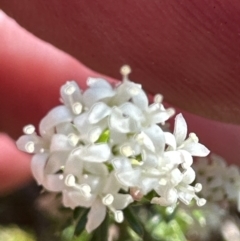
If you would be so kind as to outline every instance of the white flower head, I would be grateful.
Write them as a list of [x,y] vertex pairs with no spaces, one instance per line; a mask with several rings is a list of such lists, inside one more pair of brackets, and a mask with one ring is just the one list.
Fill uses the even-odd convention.
[[200,198],[195,194],[203,188],[199,183],[191,185],[195,179],[195,172],[191,166],[193,162],[192,156],[205,156],[209,153],[208,149],[199,142],[195,134],[190,134],[187,138],[187,126],[182,114],[177,115],[175,121],[175,128],[173,134],[162,128],[165,122],[174,115],[174,108],[165,109],[162,103],[162,95],[156,94],[151,104],[141,86],[132,82],[127,78],[131,71],[129,66],[122,66],[121,71],[124,80],[120,83],[112,84],[101,78],[87,78],[87,90],[81,90],[75,81],[68,81],[60,90],[62,105],[55,107],[41,120],[39,128],[39,136],[35,131],[35,127],[29,125],[24,128],[24,135],[18,139],[17,145],[20,150],[34,154],[31,166],[33,174],[38,183],[49,191],[62,193],[62,201],[64,206],[74,209],[79,206],[90,208],[86,228],[89,233],[99,226],[105,217],[107,208],[112,212],[116,222],[122,222],[124,218],[122,210],[135,200],[140,201],[143,196],[153,192],[157,194],[150,202],[161,205],[174,207],[179,200],[188,205],[192,199],[196,200],[199,207],[205,203],[205,199]]
[[211,154],[209,158],[199,158],[193,166],[196,173],[196,179],[203,184],[203,189],[201,193],[201,196],[213,202],[218,202],[223,200],[228,201],[232,201],[236,203],[239,211],[240,211],[240,172],[238,167],[234,165],[227,165],[226,161],[221,157],[215,154]]

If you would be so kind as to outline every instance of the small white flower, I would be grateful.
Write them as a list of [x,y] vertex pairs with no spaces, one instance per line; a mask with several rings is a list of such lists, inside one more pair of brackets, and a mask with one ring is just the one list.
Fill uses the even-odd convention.
[[[88,78],[87,83],[88,87],[85,91],[80,89],[76,82],[68,81],[60,90],[62,105],[55,107],[44,117],[40,123],[38,136],[33,126],[29,125],[24,128],[24,135],[17,140],[17,145],[20,150],[34,154],[31,166],[33,174],[39,185],[43,186],[46,190],[61,193],[63,205],[73,209],[79,206],[90,208],[86,228],[89,233],[99,226],[105,217],[107,208],[112,212],[116,222],[122,222],[124,218],[122,210],[135,200],[139,200],[150,192],[155,192],[158,196],[152,199],[152,203],[174,207],[179,199],[188,205],[195,198],[199,206],[203,205],[205,200],[197,197],[196,193],[200,191],[202,187],[198,182],[195,186],[190,186],[195,178],[195,171],[191,168],[192,162],[192,156],[206,156],[209,152],[206,147],[199,143],[195,134],[190,134],[187,140],[187,125],[182,115],[177,115],[173,135],[161,127],[175,112],[172,108],[165,109],[162,103],[162,95],[156,94],[153,103],[149,104],[147,96],[143,90],[141,85],[131,82],[128,78],[131,69],[125,65],[121,70],[123,77],[122,83],[112,84],[101,78]],[[122,190],[127,193],[122,194]]]
[[238,209],[240,212],[240,172],[238,167],[234,165],[227,166],[226,161],[218,155],[212,154],[209,159],[205,158],[201,158],[192,166],[196,172],[196,179],[203,184],[203,189],[201,193],[201,196],[209,200],[214,201],[220,201],[225,200],[234,201],[238,204]]

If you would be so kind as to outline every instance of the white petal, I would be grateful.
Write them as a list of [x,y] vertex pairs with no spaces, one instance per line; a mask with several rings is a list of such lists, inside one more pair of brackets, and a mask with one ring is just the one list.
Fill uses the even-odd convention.
[[128,158],[120,157],[118,158],[116,158],[112,160],[112,164],[113,164],[115,170],[119,172],[123,172],[127,171],[132,170],[132,167],[130,162]]
[[101,203],[103,202],[99,199],[96,199],[91,208],[90,212],[88,214],[88,220],[86,225],[86,229],[88,233],[90,233],[100,225],[103,221],[106,215],[106,206]]
[[112,109],[112,113],[109,118],[109,124],[110,128],[121,133],[125,133],[134,132],[137,130],[136,121],[129,117],[124,117],[122,111],[117,107],[113,107]]
[[187,125],[185,119],[184,119],[182,114],[178,114],[175,118],[174,135],[176,139],[176,142],[178,146],[182,144],[182,142],[186,139],[187,133]]
[[32,157],[31,164],[31,170],[33,174],[33,175],[36,180],[39,186],[40,185],[43,183],[44,177],[44,168],[47,161],[49,155],[47,153],[43,153],[41,154],[36,154]]
[[185,145],[184,146],[184,150],[188,151],[192,156],[196,156],[203,157],[207,156],[210,152],[205,146],[199,143],[189,143]]
[[103,143],[105,144],[100,143],[102,144],[96,144],[90,145],[85,148],[84,149],[82,153],[82,160],[92,162],[103,162],[108,161],[111,155],[111,150],[108,144]]
[[72,123],[68,122],[64,123],[60,123],[60,124],[56,126],[56,133],[58,134],[62,134],[67,136],[70,134],[68,133],[73,133],[77,135],[79,134],[76,128]]
[[141,181],[142,185],[141,186],[141,192],[145,195],[154,189],[154,188],[158,183],[158,179],[156,178],[152,178],[144,177]]
[[123,133],[120,133],[115,130],[111,130],[110,133],[110,139],[111,143],[114,143],[114,145],[122,144],[123,143],[127,141],[128,141],[127,134]]
[[151,204],[157,204],[163,206],[167,206],[171,204],[164,198],[162,197],[154,197],[153,199],[152,197]]
[[101,127],[97,126],[95,127],[94,127],[88,131],[87,137],[88,135],[88,140],[92,143],[96,142],[98,140],[101,135],[103,131],[103,129]]
[[71,122],[73,118],[73,116],[71,112],[67,107],[63,106],[58,106],[54,108],[41,120],[40,125],[39,127],[41,136],[50,136],[52,135],[54,131],[53,128],[57,126],[58,124],[66,122]]
[[157,125],[153,125],[146,129],[144,129],[144,133],[150,138],[154,145],[156,152],[158,152],[160,154],[162,153],[165,147],[165,138],[164,133],[161,128]]
[[167,113],[169,112],[164,111],[160,111],[160,112],[153,114],[152,115],[152,123],[154,123],[158,124],[163,123],[169,119],[171,115],[172,114]]
[[185,170],[186,169],[192,165],[193,163],[193,159],[190,153],[184,150],[179,150],[178,152],[180,153],[182,161],[182,166]]
[[74,123],[76,127],[81,134],[83,133],[87,133],[89,131],[90,127],[92,127],[88,121],[88,112],[84,112],[86,113],[83,113],[80,115],[74,118]]
[[56,174],[49,174],[51,175],[46,175],[44,179],[42,184],[44,187],[45,188],[49,191],[55,192],[59,192],[63,190],[64,186],[64,180],[60,178],[60,175]]
[[77,177],[81,176],[82,175],[83,165],[83,161],[82,161],[80,156],[76,155],[70,155],[67,161],[66,162],[64,169],[64,172],[67,176],[67,174],[71,174]]
[[91,207],[94,201],[95,197],[96,196],[86,197],[84,196],[78,191],[71,190],[71,191],[64,190],[63,193],[63,204],[65,207],[69,207],[73,209],[77,207],[77,206],[86,207],[86,208]]
[[136,96],[135,94],[132,98],[132,102],[141,109],[144,110],[146,110],[148,106],[148,98],[145,92],[144,92],[141,88]]
[[84,168],[86,172],[100,176],[107,176],[108,172],[108,170],[105,164],[100,163],[96,163],[84,162]]
[[119,107],[122,112],[125,116],[129,116],[137,121],[138,124],[139,122],[139,126],[145,119],[145,118],[141,110],[136,106],[130,102],[128,102],[123,104]]
[[178,197],[178,193],[177,193],[176,189],[171,189],[167,192],[167,195],[166,199],[167,199],[169,203],[173,204],[176,203]]
[[181,164],[182,162],[181,154],[177,151],[166,151],[164,154],[163,160],[165,161],[165,165],[170,166],[168,167],[172,166],[175,166]]
[[110,83],[106,80],[102,78],[97,78],[89,77],[87,80],[87,85],[91,88],[104,88],[112,90],[112,87]]
[[183,176],[183,175],[178,168],[176,168],[172,170],[170,174],[171,178],[172,179],[170,179],[173,186],[177,186],[182,180],[185,176]]
[[127,194],[119,194],[119,193],[114,195],[114,199],[112,205],[115,209],[120,210],[124,209],[125,208],[131,203],[134,201],[131,195]]
[[74,105],[75,107],[77,102],[80,105],[80,109],[81,107],[82,105],[82,94],[80,89],[78,85],[75,81],[68,81],[66,84],[61,87],[60,91],[62,99],[64,103],[68,108],[73,110],[73,113],[78,114],[80,114],[81,113],[81,109],[80,110],[80,111],[74,111]]
[[105,182],[105,178],[98,176],[90,174],[83,174],[77,181],[83,185],[88,185],[90,187],[91,191],[92,194],[96,194],[101,193],[102,190]]
[[95,103],[91,108],[88,115],[88,119],[91,124],[93,124],[97,123],[101,120],[107,116],[111,113],[111,108],[106,105],[106,104],[102,102],[97,102],[99,103]]
[[165,140],[166,144],[172,147],[174,149],[172,150],[176,150],[176,145],[177,147],[175,136],[169,132],[164,132]]
[[183,182],[186,184],[191,184],[195,179],[196,175],[194,170],[190,167],[184,172],[183,177],[182,183]]
[[141,90],[141,86],[130,81],[125,81],[118,85],[118,86],[116,90],[117,93],[116,94],[114,97],[113,102],[114,105],[121,105],[123,103],[127,102],[134,96],[138,94],[139,94],[140,90]]
[[149,151],[142,150],[142,156],[143,166],[146,167],[157,167],[159,163],[159,160],[157,155]]
[[74,147],[70,144],[70,141],[68,137],[62,134],[55,134],[52,136],[50,148],[50,152],[61,151],[65,151],[70,150]]
[[179,198],[184,204],[189,205],[193,198],[196,196],[194,192],[190,191],[190,192],[185,191],[183,192],[179,192],[178,197],[179,195]]
[[137,169],[136,170],[132,170],[119,173],[116,173],[116,176],[120,183],[123,185],[131,187],[135,186],[139,186],[141,184],[140,181],[141,174],[141,170]]
[[143,146],[152,152],[155,152],[156,151],[155,146],[152,140],[146,133],[142,131],[143,132],[141,132],[138,134],[134,136],[134,140],[136,140],[139,145]]
[[172,188],[170,189],[168,189],[164,195],[162,197],[158,198],[153,198],[151,201],[151,203],[156,203],[163,206],[168,206],[173,205],[177,202],[178,194],[176,190],[177,189]]
[[63,152],[59,151],[59,152],[52,153],[49,157],[49,158],[46,164],[45,171],[46,174],[53,174],[60,170],[64,167],[66,162],[68,158],[69,152]]
[[90,88],[85,91],[83,95],[84,104],[88,107],[90,107],[95,103],[99,101],[104,101],[106,99],[110,98],[115,95],[115,92],[111,89],[100,87],[98,88]]
[[119,190],[121,186],[121,185],[118,181],[116,177],[115,172],[111,172],[104,186],[103,193],[117,193]]
[[39,153],[41,149],[49,148],[48,147],[48,142],[44,142],[44,140],[40,137],[34,134],[30,134],[32,135],[24,135],[19,138],[16,143],[17,146],[19,150],[29,153]]

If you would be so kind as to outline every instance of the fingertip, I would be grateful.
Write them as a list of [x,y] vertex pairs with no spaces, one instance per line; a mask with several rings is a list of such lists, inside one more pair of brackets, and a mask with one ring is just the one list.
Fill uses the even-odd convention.
[[0,133],[0,195],[3,195],[11,192],[22,186],[28,182],[32,179],[30,167],[30,158],[28,155],[17,150],[15,143],[10,137],[5,134]]

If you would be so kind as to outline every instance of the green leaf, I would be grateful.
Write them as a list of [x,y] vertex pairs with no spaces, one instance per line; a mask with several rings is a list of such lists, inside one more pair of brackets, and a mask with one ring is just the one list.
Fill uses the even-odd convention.
[[74,220],[78,219],[79,217],[85,209],[81,207],[76,207],[78,208],[75,208],[73,212],[73,216]]
[[73,238],[74,231],[74,227],[71,225],[69,225],[69,226],[62,230],[61,235],[61,241],[71,241]]
[[132,229],[134,231],[141,237],[143,237],[144,233],[144,229],[141,223],[138,218],[135,214],[133,209],[131,207],[127,207],[124,211],[123,209],[124,215],[124,216],[129,225]]
[[99,138],[96,142],[97,143],[107,143],[110,137],[110,130],[109,129],[105,129],[107,130],[103,131]]
[[80,213],[78,221],[75,228],[74,235],[77,236],[78,236],[84,231],[87,220],[87,215],[89,211],[89,209],[82,209],[82,212]]
[[93,231],[93,235],[91,239],[91,241],[108,241],[108,237],[109,223],[109,215],[110,214],[106,213],[106,216],[104,220],[98,228]]

